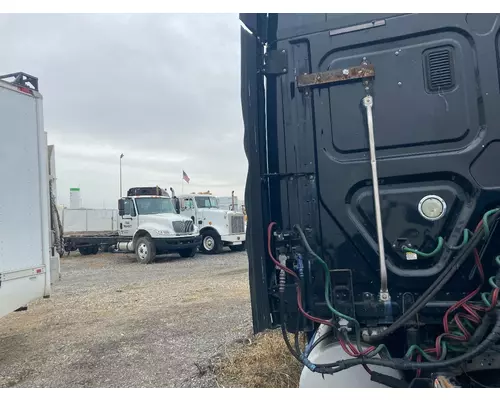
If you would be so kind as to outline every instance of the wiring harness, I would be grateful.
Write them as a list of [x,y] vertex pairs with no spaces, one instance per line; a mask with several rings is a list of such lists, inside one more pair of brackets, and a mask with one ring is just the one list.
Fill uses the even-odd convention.
[[[432,252],[426,253],[407,247],[402,250],[413,252],[424,257],[434,257],[445,246],[457,252],[450,264],[442,271],[440,275],[409,309],[392,324],[378,335],[370,337],[370,341],[381,343],[363,348],[361,341],[361,327],[357,320],[336,310],[331,302],[332,283],[327,263],[312,250],[300,226],[294,226],[307,253],[320,264],[323,270],[325,286],[324,293],[326,304],[332,315],[331,319],[323,319],[310,315],[304,308],[302,298],[302,286],[303,270],[301,255],[298,264],[298,273],[284,265],[273,256],[272,247],[272,235],[276,222],[269,223],[267,244],[269,256],[279,271],[279,287],[281,310],[281,329],[286,345],[293,356],[311,370],[325,374],[332,374],[361,364],[368,373],[372,373],[367,365],[378,365],[401,370],[414,370],[419,377],[421,370],[434,370],[451,367],[472,359],[495,345],[500,338],[500,311],[498,304],[500,273],[500,255],[494,259],[498,268],[496,276],[489,277],[487,281],[492,291],[480,293],[486,281],[480,255],[477,248],[483,240],[489,237],[492,224],[500,218],[500,209],[497,208],[486,212],[474,231],[464,230],[462,244],[453,247],[446,244],[444,238],[439,237],[436,247]],[[443,317],[443,332],[435,340],[434,347],[424,349],[417,345],[410,346],[403,358],[393,358],[382,341],[407,323],[431,300],[462,266],[465,261],[472,253],[480,280],[478,287],[447,310]],[[304,317],[316,323],[330,326],[332,330],[308,345],[304,352],[299,347],[298,333],[295,333],[295,342],[293,347],[288,337],[286,326],[283,295],[285,290],[286,275],[290,275],[294,280],[297,298],[298,310]],[[351,359],[341,360],[328,364],[314,364],[307,357],[320,342],[334,335],[343,350]],[[350,342],[346,323],[354,328],[355,344]],[[480,301],[474,301],[479,297]]]

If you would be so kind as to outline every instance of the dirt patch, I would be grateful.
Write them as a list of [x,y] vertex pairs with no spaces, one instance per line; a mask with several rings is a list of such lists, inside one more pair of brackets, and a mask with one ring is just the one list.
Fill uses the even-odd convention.
[[269,388],[298,388],[302,366],[289,352],[284,342],[280,331],[275,330],[253,336],[234,344],[231,349],[227,350],[219,357],[214,360],[212,369],[216,376],[216,381],[219,387]]
[[216,256],[199,255],[189,259],[172,256],[161,258],[157,263],[145,266],[137,263],[134,258],[126,255],[101,254],[88,256],[71,256],[62,258],[62,280],[54,285],[52,298],[31,303],[27,312],[13,313],[3,318],[0,327],[0,387],[216,387],[214,374],[200,375],[195,364],[208,359],[222,348],[237,339],[246,336],[251,328],[251,318],[246,253],[227,252]]

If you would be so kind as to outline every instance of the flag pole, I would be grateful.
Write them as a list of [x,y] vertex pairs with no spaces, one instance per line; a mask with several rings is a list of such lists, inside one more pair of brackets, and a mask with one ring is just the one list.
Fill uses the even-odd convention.
[[181,194],[183,194],[183,190],[184,178],[184,171],[182,171],[182,175],[181,188]]

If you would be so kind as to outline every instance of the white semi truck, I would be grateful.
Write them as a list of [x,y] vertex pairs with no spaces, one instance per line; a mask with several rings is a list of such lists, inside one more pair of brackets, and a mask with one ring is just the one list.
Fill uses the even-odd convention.
[[220,252],[224,246],[228,246],[232,251],[241,251],[245,249],[246,233],[246,226],[243,213],[224,209],[220,209],[217,197],[206,194],[184,194],[177,197],[176,206],[180,214],[191,219],[200,231],[202,238],[200,247],[200,251],[209,254],[215,254]]
[[177,253],[182,257],[186,258],[195,256],[202,239],[199,228],[195,225],[192,219],[177,213],[171,198],[166,191],[157,187],[137,187],[128,190],[127,196],[118,201],[119,226],[119,239],[116,246],[118,251],[125,252],[135,252],[138,262],[145,264],[153,262],[157,254]]
[[43,117],[42,97],[38,90],[38,79],[23,73],[0,76],[0,122],[2,138],[0,149],[0,186],[5,190],[0,199],[0,317],[25,306],[30,302],[40,298],[50,296],[52,280],[59,278],[59,256],[56,250],[55,240],[51,226],[51,197],[49,193],[49,160],[50,155],[47,151],[47,138],[44,130]]

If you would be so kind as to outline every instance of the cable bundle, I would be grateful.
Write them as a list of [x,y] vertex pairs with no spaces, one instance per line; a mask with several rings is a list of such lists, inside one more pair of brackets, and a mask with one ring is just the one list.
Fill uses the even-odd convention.
[[[304,317],[314,322],[332,327],[341,347],[352,359],[338,361],[330,364],[314,365],[307,358],[314,347],[328,335],[323,336],[312,345],[307,347],[304,353],[300,350],[297,332],[295,340],[295,350],[290,344],[283,319],[281,326],[283,335],[288,348],[295,357],[311,370],[323,373],[335,373],[356,365],[361,365],[371,374],[368,364],[385,366],[391,368],[417,370],[417,377],[422,369],[432,369],[455,365],[471,359],[495,344],[500,336],[500,311],[492,312],[498,303],[499,289],[493,276],[488,281],[492,288],[491,293],[481,293],[482,306],[471,301],[479,294],[485,280],[484,271],[479,254],[476,248],[482,239],[490,235],[490,224],[500,218],[500,209],[494,209],[484,214],[482,221],[479,223],[471,237],[468,230],[464,231],[463,240],[459,246],[452,247],[445,244],[444,239],[440,237],[436,249],[429,253],[418,253],[428,257],[436,255],[444,245],[459,252],[450,264],[413,305],[396,321],[379,335],[369,338],[375,341],[380,341],[403,326],[427,304],[451,278],[471,253],[474,253],[475,262],[481,281],[477,288],[447,310],[443,317],[444,332],[436,338],[435,347],[425,350],[416,345],[411,346],[403,359],[392,359],[385,345],[371,346],[362,350],[360,324],[356,319],[341,313],[332,306],[330,297],[331,289],[330,273],[327,265],[311,248],[301,228],[297,225],[293,227],[298,233],[305,248],[323,267],[325,275],[325,298],[327,306],[332,313],[332,321],[314,317],[305,311],[302,304],[301,280],[295,272],[283,265],[273,257],[271,245],[272,230],[276,223],[272,221],[268,227],[268,253],[277,268],[293,277],[296,286],[298,309]],[[346,328],[339,327],[335,318],[345,320],[354,325],[356,346],[349,341]],[[495,316],[495,326],[487,338],[480,342],[491,325]],[[446,359],[449,352],[464,353],[454,358]],[[388,359],[374,359],[382,350]],[[500,255],[495,260],[500,268]],[[416,362],[411,361],[415,353],[417,355]],[[417,252],[417,250],[406,248],[403,250]],[[476,345],[474,349],[470,350],[471,345]],[[284,315],[284,310],[282,306],[282,320]],[[478,313],[485,313],[483,317]]]

